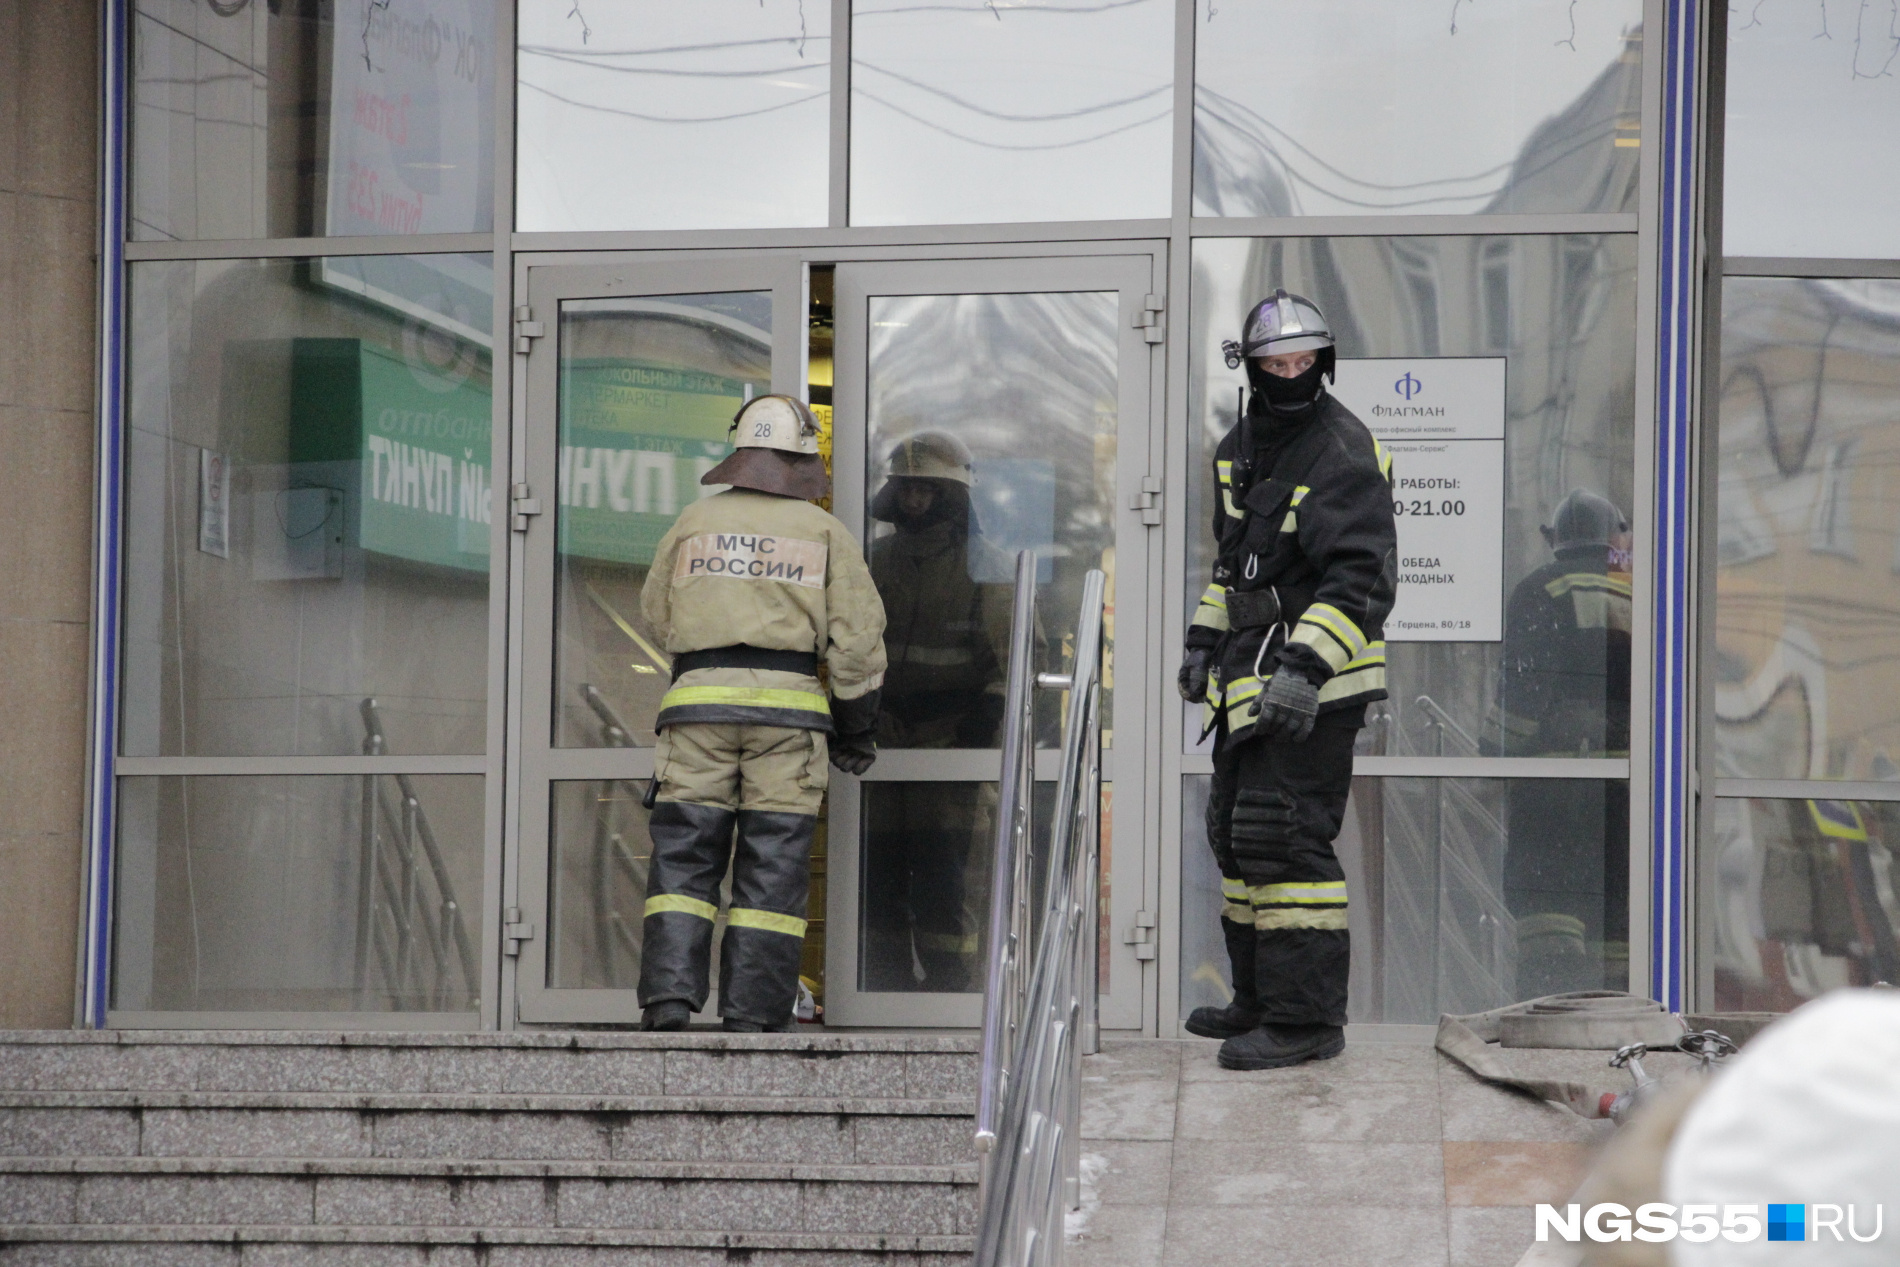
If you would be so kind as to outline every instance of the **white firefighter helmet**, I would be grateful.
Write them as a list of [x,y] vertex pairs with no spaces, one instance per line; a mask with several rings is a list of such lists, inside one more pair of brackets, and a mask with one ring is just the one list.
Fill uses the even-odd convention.
[[793,454],[818,455],[820,426],[808,406],[794,397],[768,393],[745,403],[734,416],[732,443],[736,449],[770,449]]
[[1228,368],[1236,368],[1253,358],[1333,348],[1335,341],[1324,317],[1315,304],[1302,296],[1291,294],[1282,288],[1254,306],[1244,323],[1242,340],[1223,341],[1222,348]]
[[973,458],[968,448],[958,438],[942,432],[926,431],[915,433],[897,442],[889,454],[889,477],[932,478],[950,480],[967,486],[973,483]]

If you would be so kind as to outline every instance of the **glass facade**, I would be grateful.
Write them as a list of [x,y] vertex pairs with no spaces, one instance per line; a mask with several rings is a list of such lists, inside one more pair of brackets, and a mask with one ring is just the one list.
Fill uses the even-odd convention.
[[1298,0],[1277,5],[1211,4],[1197,6],[1193,210],[1202,216],[1259,217],[1633,211],[1637,204],[1637,163],[1641,140],[1642,3],[1638,0],[1579,5],[1562,0],[1531,0],[1503,6],[1455,3],[1447,9],[1399,0]]
[[126,494],[126,568],[121,751],[130,757],[481,753],[485,747],[491,503],[491,265],[487,256],[376,256],[340,258],[147,262],[132,267]]
[[330,1013],[474,1012],[486,973],[479,956],[484,781],[479,776],[368,776],[132,777],[120,782],[112,1007],[128,1013]]
[[518,5],[516,222],[525,232],[789,227],[826,224],[831,46],[829,5],[798,0],[696,0],[691,4],[638,0],[584,7],[555,0],[524,0]]
[[[1682,979],[1697,1000],[1780,1007],[1834,983],[1891,978],[1894,940],[1883,814],[1900,799],[1885,582],[1900,573],[1882,433],[1900,315],[1880,126],[1898,109],[1889,35],[1838,3],[1730,15],[1719,391],[1681,420],[1654,399],[1665,337],[1643,297],[1658,293],[1668,218],[1698,206],[1665,160],[1661,39],[1638,0],[1422,7],[1384,0],[1239,5],[1190,0],[855,0],[210,3],[134,0],[126,78],[123,372],[121,457],[101,472],[114,658],[103,658],[96,850],[111,877],[88,970],[126,1020],[431,1012],[414,1024],[625,1023],[638,967],[654,720],[673,665],[639,602],[654,544],[723,454],[738,404],[768,390],[808,392],[892,622],[878,774],[837,787],[838,840],[820,845],[804,977],[839,997],[960,1000],[978,987],[1012,555],[1038,553],[1041,669],[1063,664],[1083,575],[1106,571],[1124,727],[1111,735],[1125,817],[1104,878],[1102,970],[1126,1024],[1173,1024],[1224,986],[1200,814],[1211,764],[1198,716],[1166,684],[1210,565],[1211,449],[1234,423],[1240,375],[1220,352],[1251,304],[1281,285],[1316,301],[1339,338],[1338,394],[1394,457],[1402,591],[1341,846],[1352,894],[1354,1020],[1413,1024],[1539,991]],[[1651,908],[1673,844],[1656,835],[1663,628],[1687,599],[1653,589],[1671,534],[1656,447],[1669,426],[1703,426],[1714,488],[1700,768],[1716,783],[1692,850],[1699,940],[1690,947]],[[1060,692],[1047,692],[1039,742],[1055,741]]]
[[1900,84],[1893,75],[1900,33],[1872,10],[1835,2],[1810,5],[1777,4],[1736,11],[1729,19],[1726,68],[1727,122],[1724,150],[1723,241],[1728,256],[1883,259],[1900,258],[1900,231],[1889,211],[1900,197],[1900,171],[1879,158],[1900,119]]
[[156,241],[485,232],[491,228],[494,174],[494,38],[496,10],[493,0],[415,0],[395,9],[386,3],[197,4],[189,0],[136,0],[133,10],[131,238]]
[[[1387,626],[1389,701],[1375,707],[1360,750],[1376,756],[1627,756],[1629,742],[1632,537],[1627,526],[1635,491],[1636,243],[1633,235],[1562,234],[1512,237],[1204,239],[1195,244],[1190,403],[1195,449],[1187,483],[1189,551],[1183,598],[1186,611],[1197,605],[1214,562],[1212,450],[1235,424],[1243,375],[1224,365],[1220,344],[1235,337],[1250,305],[1278,284],[1315,299],[1330,321],[1343,368],[1334,392],[1384,439],[1395,465],[1402,597],[1449,576],[1460,615],[1484,627],[1485,641],[1407,627],[1403,603]],[[1489,362],[1502,374],[1500,444],[1485,439],[1436,442],[1390,416],[1411,405],[1392,388],[1414,381],[1417,408],[1431,409],[1437,382]],[[1625,523],[1605,549],[1570,548],[1556,538],[1557,510],[1578,488],[1607,499]],[[1501,556],[1448,562],[1436,544],[1443,511],[1482,526],[1484,540],[1501,544]],[[1392,367],[1369,379],[1353,363]]]
[[850,221],[860,225],[951,224],[1153,218],[1169,215],[1174,6],[1164,0],[1124,0],[1120,3],[997,4],[974,0],[918,5],[906,0],[859,0],[853,5]]

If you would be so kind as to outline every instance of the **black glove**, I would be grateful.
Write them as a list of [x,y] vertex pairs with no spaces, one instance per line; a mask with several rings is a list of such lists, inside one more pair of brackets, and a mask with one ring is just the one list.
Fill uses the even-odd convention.
[[836,768],[858,777],[869,770],[876,760],[876,734],[881,692],[875,689],[848,701],[834,698],[829,702],[835,730],[829,749],[829,760]]
[[1296,824],[1294,802],[1290,796],[1277,790],[1243,787],[1237,795],[1231,818],[1231,852],[1238,870],[1245,876],[1260,873],[1262,865],[1285,863]]
[[1192,703],[1201,703],[1206,701],[1209,674],[1208,666],[1212,656],[1212,649],[1207,647],[1190,647],[1186,649],[1177,678],[1178,691],[1183,699]]
[[1291,742],[1303,742],[1311,735],[1317,714],[1319,689],[1295,667],[1283,665],[1274,674],[1253,707],[1258,717],[1257,730],[1262,735]]

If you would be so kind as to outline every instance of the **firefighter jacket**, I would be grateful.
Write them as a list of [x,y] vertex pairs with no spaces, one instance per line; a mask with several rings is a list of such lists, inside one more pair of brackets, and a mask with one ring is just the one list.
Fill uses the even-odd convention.
[[1249,736],[1255,720],[1253,708],[1266,680],[1280,666],[1292,667],[1320,686],[1319,711],[1334,711],[1386,697],[1383,626],[1396,594],[1396,544],[1390,456],[1350,411],[1323,391],[1311,411],[1290,421],[1256,406],[1216,447],[1215,471],[1220,497],[1212,518],[1218,549],[1212,577],[1185,638],[1189,647],[1212,647],[1205,725],[1236,740]]
[[[642,592],[642,614],[673,655],[722,649],[815,655],[828,663],[831,694],[844,701],[881,687],[885,669],[884,611],[857,543],[842,522],[809,502],[736,488],[688,505],[660,542]],[[826,692],[809,661],[795,668],[695,667],[677,676],[661,703],[656,728],[691,722],[756,724],[831,731]]]
[[1002,551],[969,531],[967,516],[952,516],[916,530],[903,526],[871,543],[870,570],[889,617],[885,642],[890,664],[881,702],[892,743],[908,747],[993,746],[1007,677],[1013,563]]
[[1628,576],[1609,573],[1606,549],[1578,548],[1530,573],[1514,588],[1506,609],[1497,715],[1487,730],[1487,747],[1508,756],[1597,755],[1626,752],[1629,744],[1629,701],[1631,664],[1632,598]]

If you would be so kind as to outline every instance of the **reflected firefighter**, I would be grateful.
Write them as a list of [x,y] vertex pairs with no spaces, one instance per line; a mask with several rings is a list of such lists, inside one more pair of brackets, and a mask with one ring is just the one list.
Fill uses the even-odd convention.
[[[1614,504],[1598,493],[1578,487],[1565,497],[1542,532],[1555,557],[1517,583],[1507,605],[1498,703],[1484,745],[1491,755],[1585,757],[1628,754],[1632,605],[1628,574],[1612,571],[1612,562],[1629,544],[1628,523]],[[1513,780],[1509,795],[1508,847],[1504,868],[1504,896],[1517,925],[1517,993],[1521,998],[1585,988],[1627,988],[1628,798],[1623,786],[1598,780]]]
[[[673,682],[659,709],[640,996],[645,1030],[680,1030],[708,999],[710,955],[722,880],[731,865],[731,896],[722,951],[719,1005],[725,1029],[738,1032],[791,1030],[805,930],[812,846],[830,763],[858,775],[875,761],[875,717],[884,667],[884,612],[856,542],[841,522],[808,501],[830,491],[811,411],[794,398],[769,394],[746,403],[734,419],[735,452],[701,478],[703,484],[731,484],[730,490],[689,505],[662,539],[642,593],[642,613],[673,655]],[[821,657],[828,665],[830,701],[817,675]]]
[[1334,341],[1315,305],[1281,289],[1250,312],[1241,341],[1224,344],[1230,368],[1245,364],[1251,390],[1244,415],[1217,447],[1216,563],[1189,631],[1179,682],[1184,699],[1204,702],[1217,744],[1206,826],[1223,876],[1222,928],[1233,971],[1234,1001],[1225,1008],[1197,1008],[1185,1025],[1192,1033],[1225,1039],[1218,1060],[1227,1068],[1271,1069],[1334,1056],[1343,1050],[1349,961],[1346,884],[1334,847],[1350,789],[1354,740],[1369,702],[1385,698],[1383,626],[1395,594],[1395,533],[1389,456],[1358,419],[1324,389],[1334,365]]
[[[973,458],[965,444],[949,434],[925,430],[897,442],[888,458],[888,479],[871,501],[870,515],[895,529],[870,545],[870,571],[889,617],[885,640],[890,665],[882,692],[878,738],[884,746],[917,749],[982,749],[997,746],[1004,707],[1011,602],[1009,558],[982,537],[972,506]],[[975,986],[987,892],[987,850],[996,798],[992,785],[907,781],[886,786],[866,802],[868,838],[903,842],[867,860],[867,976],[871,988],[955,992]]]

